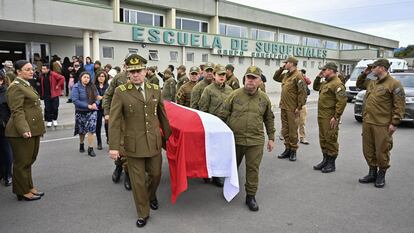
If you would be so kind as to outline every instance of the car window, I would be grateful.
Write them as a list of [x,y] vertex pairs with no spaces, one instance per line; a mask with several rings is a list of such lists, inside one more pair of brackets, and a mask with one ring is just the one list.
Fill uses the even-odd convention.
[[395,78],[401,82],[402,86],[407,87],[414,88],[414,74],[407,74],[403,75],[395,75]]

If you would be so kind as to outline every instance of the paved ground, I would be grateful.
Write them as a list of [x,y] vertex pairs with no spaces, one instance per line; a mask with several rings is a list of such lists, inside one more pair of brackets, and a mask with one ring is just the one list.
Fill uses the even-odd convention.
[[[223,197],[221,189],[205,184],[199,179],[189,180],[189,190],[182,194],[175,205],[171,205],[168,166],[164,159],[162,180],[158,193],[160,209],[152,212],[147,226],[141,230],[135,227],[136,215],[132,194],[124,189],[122,183],[114,184],[111,180],[113,165],[107,154],[107,147],[97,153],[97,158],[91,158],[78,152],[78,139],[74,138],[72,129],[49,130],[42,140],[40,154],[33,168],[34,184],[47,193],[42,200],[34,202],[18,202],[9,188],[0,186],[0,233],[21,233],[100,232],[238,232],[345,232],[414,233],[414,199],[413,174],[414,160],[411,146],[414,130],[405,126],[400,127],[395,135],[391,161],[393,165],[387,174],[387,186],[383,189],[358,183],[358,178],[366,174],[367,168],[361,152],[361,124],[352,119],[353,104],[348,104],[342,123],[340,132],[341,150],[340,157],[337,161],[337,172],[330,174],[323,174],[312,169],[313,165],[320,161],[321,157],[317,136],[316,105],[312,100],[309,105],[308,130],[310,145],[300,147],[297,162],[277,159],[276,156],[284,150],[282,142],[278,140],[276,150],[265,154],[261,166],[259,191],[257,195],[260,211],[255,213],[249,211],[244,204],[244,167],[239,172],[241,191],[232,202],[227,203]],[[280,116],[276,114],[276,128],[280,130]],[[70,119],[71,115],[61,115],[62,119]],[[68,105],[68,109],[60,112],[72,111]]]

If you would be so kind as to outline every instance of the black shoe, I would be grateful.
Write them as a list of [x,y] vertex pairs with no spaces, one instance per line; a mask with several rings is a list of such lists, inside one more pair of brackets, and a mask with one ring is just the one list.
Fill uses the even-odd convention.
[[362,183],[372,183],[376,181],[377,175],[377,167],[370,167],[369,169],[369,173],[365,176],[364,177],[359,179],[359,182]]
[[335,163],[336,157],[331,156],[327,155],[327,162],[326,166],[321,169],[321,172],[324,173],[330,173],[335,171],[336,170]]
[[92,157],[95,157],[96,155],[92,147],[88,147],[88,155]]
[[103,143],[98,143],[97,148],[98,150],[102,150],[103,149],[102,144]]
[[80,143],[79,150],[80,153],[84,153],[85,151],[84,147],[84,143]]
[[313,167],[314,170],[320,170],[327,165],[327,155],[325,154],[323,154],[323,160],[318,164],[314,166]]
[[246,198],[246,202],[245,202],[247,206],[248,206],[251,211],[258,211],[259,209],[259,207],[255,199],[255,196],[249,195],[247,195]]
[[286,148],[284,152],[277,157],[280,159],[282,159],[289,158],[290,154],[290,152],[291,152],[289,148]]
[[38,191],[35,193],[32,192],[32,194],[33,194],[40,197],[44,196],[45,193],[43,192]]
[[289,160],[292,161],[296,161],[296,150],[291,150],[289,156]]
[[131,186],[129,174],[126,172],[125,173],[124,182],[124,186],[126,190],[131,190]]
[[16,195],[18,200],[19,201],[23,201],[21,200],[27,201],[31,201],[40,200],[41,198],[40,196],[34,195],[31,197],[30,198],[23,195]]
[[379,169],[377,175],[375,183],[375,187],[379,188],[383,188],[385,185],[385,178],[386,170]]
[[11,186],[12,182],[12,178],[10,177],[4,179],[4,184],[6,187]]
[[153,210],[157,210],[159,208],[159,204],[157,199],[153,199],[155,200],[150,201],[150,208]]
[[213,177],[212,179],[212,183],[218,187],[223,187],[224,185],[224,178],[222,177]]
[[139,228],[141,228],[145,226],[149,217],[144,217],[146,218],[138,218],[136,222],[136,226]]
[[115,169],[112,175],[112,180],[114,183],[118,183],[120,180],[120,179],[122,173],[122,169],[123,171],[122,165],[116,165]]
[[70,99],[68,99],[66,103],[72,103],[72,100]]

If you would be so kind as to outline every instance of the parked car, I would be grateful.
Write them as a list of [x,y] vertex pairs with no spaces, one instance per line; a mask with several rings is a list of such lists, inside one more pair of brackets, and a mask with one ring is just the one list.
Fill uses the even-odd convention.
[[[401,82],[401,83],[404,88],[405,93],[406,97],[405,102],[406,100],[406,107],[404,117],[402,120],[404,122],[409,122],[414,128],[414,70],[409,72],[399,73],[392,73],[391,75]],[[355,119],[359,122],[363,122],[363,113],[365,101],[365,95],[366,91],[364,90],[358,93],[355,98],[354,111],[354,115]]]

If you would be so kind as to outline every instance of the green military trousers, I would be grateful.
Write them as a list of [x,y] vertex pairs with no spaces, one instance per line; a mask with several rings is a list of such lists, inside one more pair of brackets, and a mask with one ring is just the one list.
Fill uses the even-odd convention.
[[149,216],[150,209],[149,205],[150,201],[156,199],[156,192],[160,182],[161,178],[161,174],[162,158],[161,154],[151,157],[138,158],[136,157],[128,157],[128,166],[129,174],[131,182],[132,190],[137,212],[138,217],[145,218]]
[[331,129],[330,122],[331,118],[318,118],[319,134],[319,141],[321,149],[323,154],[326,154],[332,157],[337,157],[339,151],[338,134],[339,128],[339,124],[335,129]]
[[40,136],[35,136],[30,138],[9,138],[10,142],[13,152],[13,192],[17,195],[23,195],[29,193],[32,188],[34,187],[32,177],[32,172],[31,168],[37,157],[39,149],[40,141]]
[[362,133],[363,153],[368,165],[371,167],[378,167],[383,170],[389,169],[390,155],[390,151],[393,146],[393,140],[392,136],[388,133],[388,126],[380,126],[363,122]]
[[236,149],[237,165],[239,167],[244,157],[245,157],[246,171],[246,179],[245,188],[247,195],[251,195],[254,196],[257,192],[259,180],[259,168],[263,155],[263,145],[256,145],[250,146],[236,145]]
[[282,135],[284,139],[284,141],[285,147],[290,149],[296,151],[298,147],[298,126],[296,118],[294,112],[285,109],[281,109],[281,115],[282,131]]

